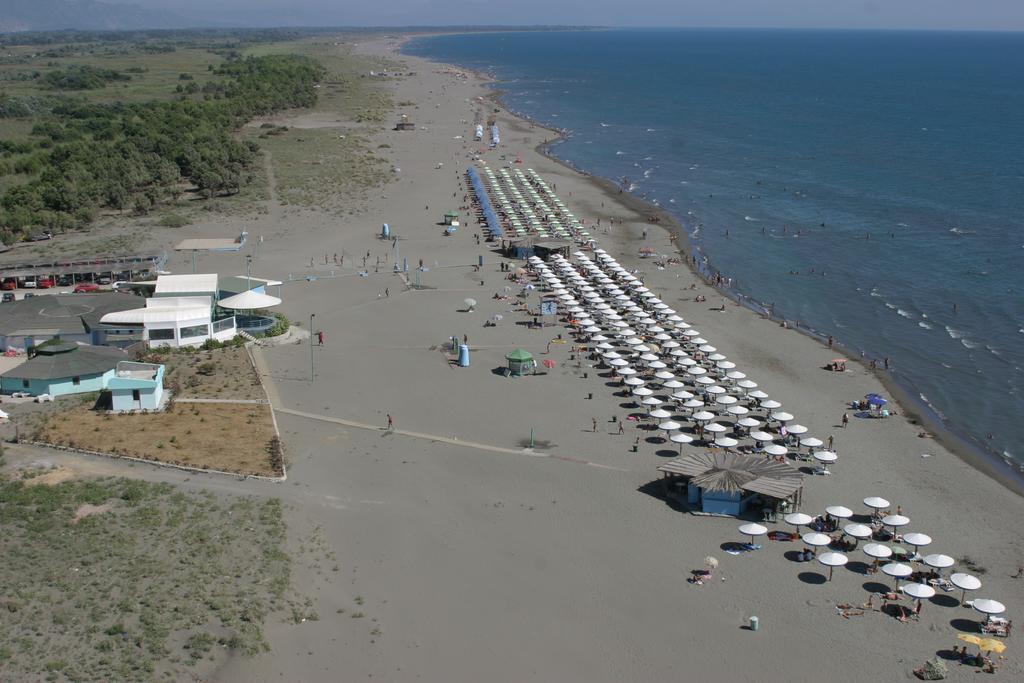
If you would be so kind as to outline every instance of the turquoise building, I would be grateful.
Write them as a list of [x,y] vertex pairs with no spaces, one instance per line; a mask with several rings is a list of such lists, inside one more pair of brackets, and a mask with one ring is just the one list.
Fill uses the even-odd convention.
[[112,407],[115,412],[128,412],[142,410],[157,410],[161,408],[164,394],[163,383],[164,365],[123,361],[117,364],[114,375],[108,380],[106,388],[110,391]]
[[55,397],[72,394],[95,392],[105,389],[110,379],[114,377],[118,363],[127,360],[127,354],[116,347],[83,346],[73,343],[59,341],[36,347],[34,357],[0,375],[0,393],[8,394],[22,392],[35,396],[46,394]]

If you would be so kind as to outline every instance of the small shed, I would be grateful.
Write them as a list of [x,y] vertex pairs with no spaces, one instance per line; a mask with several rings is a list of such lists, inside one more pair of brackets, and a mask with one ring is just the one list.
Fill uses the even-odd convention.
[[449,211],[444,214],[443,221],[443,225],[450,225],[459,226],[459,214],[454,211]]
[[394,130],[399,131],[415,131],[415,124],[409,120],[407,115],[403,114],[401,117],[400,121],[396,123]]
[[533,245],[533,250],[536,256],[547,262],[553,254],[558,254],[564,257],[568,257],[571,245],[570,241],[554,240],[535,241]]
[[731,452],[712,452],[694,453],[674,459],[660,466],[667,495],[685,496],[686,501],[692,510],[709,514],[739,516],[753,505],[775,509],[799,505],[804,477],[788,463]]
[[164,392],[163,387],[164,365],[157,364],[122,361],[117,364],[114,376],[108,380],[107,387],[111,394],[112,409],[117,412],[129,412],[141,410],[159,410],[162,406]]
[[535,368],[535,362],[532,355],[522,348],[514,350],[505,356],[508,363],[508,369],[511,376],[520,376],[525,374]]

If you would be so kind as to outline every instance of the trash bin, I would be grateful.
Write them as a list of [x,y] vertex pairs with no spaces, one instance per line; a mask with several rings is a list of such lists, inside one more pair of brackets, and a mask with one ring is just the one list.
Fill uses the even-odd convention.
[[390,226],[385,222],[382,226],[381,237],[384,238],[390,238]]
[[759,631],[759,618],[756,616],[751,616],[749,619],[749,626],[751,631]]
[[459,347],[459,351],[458,364],[461,367],[469,367],[470,363],[470,354],[468,345],[462,343]]

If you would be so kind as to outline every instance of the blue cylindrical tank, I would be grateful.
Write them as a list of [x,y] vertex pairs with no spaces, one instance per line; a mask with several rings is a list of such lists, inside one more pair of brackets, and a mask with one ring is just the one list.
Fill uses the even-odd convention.
[[462,343],[459,347],[459,351],[458,364],[461,367],[469,367],[470,363],[470,354],[468,345]]
[[382,227],[381,237],[385,238],[389,238],[390,236],[390,229],[388,224],[384,223]]

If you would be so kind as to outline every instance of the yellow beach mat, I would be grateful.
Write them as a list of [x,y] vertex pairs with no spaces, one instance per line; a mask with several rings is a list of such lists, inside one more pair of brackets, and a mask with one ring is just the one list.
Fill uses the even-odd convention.
[[991,638],[986,638],[972,634],[959,633],[957,637],[962,641],[977,645],[981,651],[1001,653],[1005,651],[1006,647],[1004,642]]

